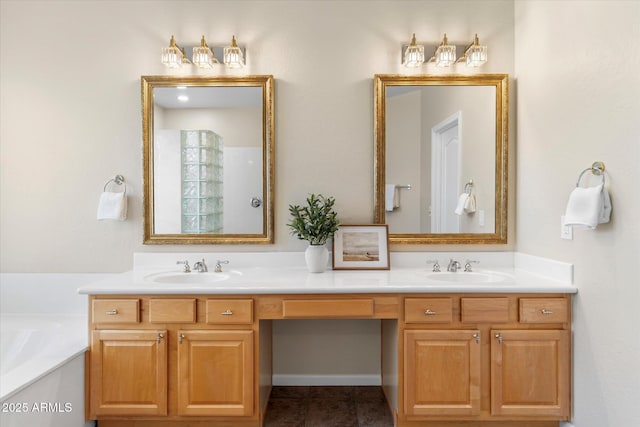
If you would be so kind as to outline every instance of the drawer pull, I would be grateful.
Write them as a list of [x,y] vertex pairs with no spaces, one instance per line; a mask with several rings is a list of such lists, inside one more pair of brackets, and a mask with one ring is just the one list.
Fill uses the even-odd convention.
[[555,313],[551,310],[543,309],[541,309],[541,314],[544,315],[551,315]]
[[113,309],[113,310],[106,311],[105,315],[116,315],[118,314],[118,310],[117,309]]
[[430,309],[426,309],[424,312],[425,315],[429,316],[436,315],[437,313],[437,312]]
[[233,314],[233,312],[229,309],[225,310],[225,311],[221,313],[221,315],[228,316],[234,315]]

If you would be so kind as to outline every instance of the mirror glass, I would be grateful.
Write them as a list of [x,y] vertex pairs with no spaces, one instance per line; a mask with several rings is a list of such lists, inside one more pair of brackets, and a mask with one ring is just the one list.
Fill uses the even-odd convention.
[[388,223],[391,243],[506,243],[507,205],[507,93],[508,75],[446,76],[411,76],[379,75],[375,76],[375,223]]
[[273,243],[273,238],[273,88],[272,76],[203,78],[195,77],[144,76],[142,80],[145,183],[145,243]]

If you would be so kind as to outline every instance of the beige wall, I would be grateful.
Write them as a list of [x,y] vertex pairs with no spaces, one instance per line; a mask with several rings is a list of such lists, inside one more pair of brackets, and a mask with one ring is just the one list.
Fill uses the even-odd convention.
[[[516,1],[515,6],[518,140],[517,187],[517,251],[574,263],[574,280],[579,292],[574,301],[574,425],[578,427],[621,427],[640,425],[640,414],[637,408],[640,395],[640,320],[638,306],[640,292],[638,267],[640,259],[640,200],[638,193],[640,173],[640,1]],[[605,162],[613,207],[611,222],[592,231],[576,230],[573,241],[560,240],[560,218],[579,173],[597,159]]]
[[426,189],[421,185],[421,138],[422,124],[421,98],[419,90],[400,95],[386,98],[385,118],[386,122],[386,136],[385,173],[386,183],[403,186],[411,185],[411,190],[405,189],[398,189],[400,207],[390,212],[385,210],[385,217],[391,233],[413,233],[420,232],[420,222],[421,218],[420,205],[420,197]]
[[[507,1],[134,1],[0,1],[1,164],[0,267],[3,272],[120,272],[131,268],[133,251],[302,251],[306,245],[288,234],[288,204],[302,202],[310,192],[334,195],[342,223],[367,223],[373,220],[373,74],[408,72],[400,64],[400,48],[415,31],[419,39],[435,45],[446,31],[451,41],[461,45],[471,40],[475,31],[490,48],[491,59],[482,72],[513,72],[513,2]],[[142,246],[142,186],[140,76],[169,73],[159,62],[159,52],[173,33],[181,44],[195,44],[204,33],[210,45],[226,45],[233,33],[248,50],[247,74],[273,74],[275,79],[276,146],[275,244],[262,246]],[[123,174],[128,181],[129,219],[125,222],[97,222],[95,216],[98,198],[105,182],[116,174]],[[428,248],[442,251],[443,245]],[[510,250],[512,244],[497,249]]]

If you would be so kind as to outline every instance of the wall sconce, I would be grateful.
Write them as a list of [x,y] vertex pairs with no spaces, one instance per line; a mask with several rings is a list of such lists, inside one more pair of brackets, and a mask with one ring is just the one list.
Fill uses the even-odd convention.
[[[469,67],[479,67],[486,63],[488,58],[487,51],[487,46],[480,46],[477,34],[475,36],[473,42],[466,47],[463,54],[460,58],[456,59],[456,46],[448,43],[446,32],[441,42],[435,50],[434,55],[426,62],[433,63],[439,67],[448,67],[455,63],[464,62]],[[419,67],[425,62],[424,51],[424,46],[416,43],[415,33],[412,35],[411,44],[402,46],[402,64],[406,67]]]
[[244,57],[242,51],[238,46],[236,42],[235,36],[232,36],[231,46],[224,48],[224,63],[231,68],[241,68],[245,66]]
[[170,41],[170,46],[168,47],[162,48],[161,61],[163,64],[170,68],[178,68],[185,64],[190,64],[190,62],[186,56],[184,49],[178,46],[173,35],[172,34]]
[[[224,64],[230,68],[241,68],[245,66],[245,49],[238,46],[234,35],[232,38],[231,46],[225,47],[209,47],[203,34],[199,46],[195,46],[186,50],[177,44],[172,34],[170,41],[170,46],[162,48],[161,61],[164,65],[170,68],[178,68],[188,64],[193,64],[200,68],[213,68],[214,64],[220,64],[222,59]],[[192,53],[190,59],[186,52]]]
[[406,67],[416,67],[421,66],[424,62],[424,45],[417,45],[416,38],[414,33],[411,40],[410,44],[404,52],[403,59],[403,65]]
[[445,32],[442,43],[437,47],[433,57],[430,58],[429,62],[435,62],[436,66],[443,67],[447,67],[451,65],[456,62],[456,45],[449,45],[447,37]]
[[475,34],[474,40],[465,50],[462,56],[458,60],[457,62],[466,62],[467,67],[478,67],[486,63],[488,58],[487,53],[487,46],[483,46],[479,45],[479,40],[477,34]]
[[205,36],[203,34],[201,41],[201,45],[197,47],[193,47],[192,54],[193,64],[201,68],[212,68],[214,63],[220,63],[215,57],[212,51],[209,47],[206,42]]

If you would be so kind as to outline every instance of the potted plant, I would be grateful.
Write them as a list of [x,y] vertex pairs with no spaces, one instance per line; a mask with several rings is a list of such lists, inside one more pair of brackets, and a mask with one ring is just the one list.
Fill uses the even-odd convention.
[[289,211],[292,217],[291,221],[287,224],[291,229],[291,235],[295,236],[299,239],[308,241],[309,245],[305,253],[305,259],[310,272],[319,273],[325,270],[328,260],[328,251],[325,245],[328,239],[333,237],[339,226],[339,222],[337,218],[337,214],[333,209],[335,202],[334,197],[325,197],[321,195],[311,194],[306,200],[308,206],[289,205]]

